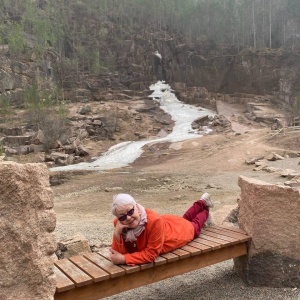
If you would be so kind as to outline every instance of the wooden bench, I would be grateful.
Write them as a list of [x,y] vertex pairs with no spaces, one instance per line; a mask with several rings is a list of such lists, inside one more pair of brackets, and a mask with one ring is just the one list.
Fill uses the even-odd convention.
[[113,265],[109,259],[109,248],[104,248],[98,253],[89,253],[67,259],[59,260],[55,262],[55,268],[57,285],[54,299],[58,300],[62,299],[67,300],[94,300],[99,299],[123,292],[127,290],[149,284],[194,270],[247,254],[247,243],[251,238],[242,230],[238,228],[216,226],[212,226],[203,230],[200,236],[185,246],[160,256],[154,262],[137,266]]

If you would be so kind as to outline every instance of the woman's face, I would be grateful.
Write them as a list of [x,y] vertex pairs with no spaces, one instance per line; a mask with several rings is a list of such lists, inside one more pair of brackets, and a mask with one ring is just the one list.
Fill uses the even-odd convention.
[[[130,204],[116,210],[117,219],[123,216],[126,216],[126,218],[124,221],[120,221],[123,225],[127,225],[129,229],[130,228],[133,229],[137,227],[139,224],[141,218],[140,217],[140,213],[138,209],[137,205],[134,205]],[[132,215],[130,217],[128,214],[133,208],[134,210],[134,211]]]

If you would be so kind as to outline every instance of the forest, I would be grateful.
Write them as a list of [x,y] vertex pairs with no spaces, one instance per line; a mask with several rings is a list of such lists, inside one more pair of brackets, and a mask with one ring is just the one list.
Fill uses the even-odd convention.
[[110,49],[104,53],[99,50],[103,42],[111,40],[115,43],[119,43],[149,28],[155,31],[163,30],[171,34],[184,37],[186,41],[195,42],[209,41],[219,45],[226,45],[241,49],[246,47],[261,48],[277,48],[292,47],[300,41],[300,1],[296,0],[154,0],[25,0],[0,0],[0,45],[8,45],[12,57],[19,57],[28,51],[34,51],[39,55],[51,48],[65,64],[84,66],[85,70],[97,72],[104,67],[109,68],[114,68],[115,53]]
[[[37,76],[32,76],[29,88],[22,84],[24,98],[45,99],[47,91],[51,90],[51,97],[57,98],[60,90],[81,87],[93,89],[93,85],[100,90],[111,78],[111,74],[118,74],[118,82],[124,87],[131,88],[136,80],[151,82],[149,67],[145,67],[145,62],[149,62],[150,54],[158,44],[162,49],[167,43],[169,59],[169,69],[178,73],[173,79],[179,81],[183,79],[192,85],[199,76],[208,89],[218,92],[233,92],[234,87],[230,89],[222,88],[222,80],[215,80],[216,86],[209,85],[213,76],[221,78],[218,73],[205,78],[197,73],[192,74],[194,64],[203,65],[202,53],[196,51],[189,61],[190,49],[185,52],[186,58],[181,60],[181,68],[187,68],[181,77],[175,68],[179,58],[174,56],[177,50],[171,54],[170,50],[183,45],[203,45],[204,52],[206,48],[226,48],[228,57],[233,53],[237,55],[246,49],[259,50],[265,49],[278,50],[298,48],[300,44],[300,1],[294,0],[126,0],[0,0],[0,50],[7,49],[2,56],[10,60],[11,70],[15,69],[13,62],[33,62],[43,69],[47,83],[52,82],[45,88],[39,83],[35,82]],[[0,107],[9,106],[6,86],[0,86]],[[259,92],[264,88],[262,84],[260,88],[254,87],[246,92]],[[135,42],[137,36],[140,49],[145,52],[138,51]],[[229,59],[224,62],[223,68],[233,62]],[[8,72],[1,70],[3,79]],[[298,83],[293,90],[298,93]],[[55,73],[51,70],[55,63]],[[56,86],[50,85],[54,82]]]

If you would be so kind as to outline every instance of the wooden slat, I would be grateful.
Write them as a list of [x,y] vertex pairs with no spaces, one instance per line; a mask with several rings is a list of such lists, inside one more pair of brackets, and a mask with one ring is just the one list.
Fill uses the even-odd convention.
[[96,253],[88,253],[83,255],[85,257],[92,262],[97,265],[105,271],[111,275],[109,276],[113,278],[119,276],[120,276],[125,274],[125,270],[115,265],[108,260],[102,256]]
[[236,232],[247,235],[247,233],[242,229],[237,227],[221,226],[214,225],[213,227],[215,228],[224,229],[225,229]]
[[158,256],[155,260],[154,262],[155,266],[161,265],[162,264],[166,264],[167,263],[167,259],[161,256]]
[[56,290],[57,292],[61,292],[75,288],[75,284],[62,272],[55,266],[54,267],[54,271],[56,275]]
[[[127,274],[138,271],[141,269],[140,266],[137,265],[133,266],[123,265],[119,265],[119,267],[123,268]],[[109,260],[110,260],[110,251],[108,247],[104,248],[101,248],[98,253],[99,254]]]
[[241,242],[249,240],[249,236],[246,235],[241,233],[232,231],[222,228],[211,228],[207,231],[212,232],[214,232],[225,235],[226,236],[232,237],[240,240]]
[[207,228],[207,232],[215,232],[226,235],[230,236],[234,236],[243,237],[247,236],[247,235],[237,232],[225,229],[214,227],[209,227],[211,228]]
[[179,248],[180,249],[176,249],[171,252],[179,256],[179,259],[183,259],[188,257],[191,256],[191,253],[187,251],[183,250]]
[[166,253],[160,255],[162,256],[162,257],[166,259],[167,259],[168,264],[170,262],[172,262],[178,260],[179,260],[179,256],[171,252]]
[[207,235],[204,232],[202,235],[202,238],[210,241],[215,242],[221,245],[221,247],[227,246],[231,243],[227,243],[229,242],[218,238]]
[[221,244],[207,240],[203,237],[203,234],[199,234],[201,235],[196,239],[195,240],[196,242],[209,246],[213,250],[220,248],[221,248]]
[[151,263],[141,264],[140,266],[141,270],[143,270],[154,267],[154,262],[149,262]]
[[99,249],[99,251],[97,253],[109,260],[110,260],[110,248],[106,247],[104,248]]
[[201,253],[204,253],[212,250],[212,248],[211,247],[197,242],[197,239],[194,240],[188,244],[194,247],[196,247],[201,250]]
[[245,235],[241,235],[241,234],[230,231],[224,231],[214,228],[207,232],[213,233],[211,232],[215,233],[231,238],[235,241],[243,242],[248,240],[248,237]]
[[228,244],[232,244],[234,242],[238,242],[239,240],[240,239],[230,237],[225,235],[216,233],[211,231],[206,231],[205,234],[206,235],[224,240],[228,242]]
[[94,264],[90,261],[82,256],[75,256],[68,259],[71,261],[91,277],[92,277],[94,282],[98,282],[109,278],[111,276],[110,275],[99,267]]
[[190,245],[186,245],[180,248],[186,251],[191,253],[189,254],[193,255],[191,256],[196,255],[201,253],[201,249],[200,249],[197,247],[195,247]]
[[213,232],[236,239],[237,240],[240,242],[246,242],[250,240],[251,238],[248,236],[244,234],[225,229],[226,228],[211,228],[209,232]]
[[126,265],[119,265],[119,267],[123,268],[125,270],[126,274],[129,274],[135,272],[142,270],[141,269],[139,265],[130,266]]
[[93,279],[85,273],[70,261],[67,259],[63,259],[55,262],[55,265],[66,275],[75,283],[76,287],[79,287],[93,282]]

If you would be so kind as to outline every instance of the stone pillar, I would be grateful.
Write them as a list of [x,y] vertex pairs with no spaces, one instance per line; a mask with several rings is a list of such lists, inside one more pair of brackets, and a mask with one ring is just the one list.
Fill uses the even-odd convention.
[[28,164],[22,165],[10,162],[0,162],[0,241],[1,245],[0,258],[0,300],[14,300],[18,299],[29,300],[48,300],[54,298],[56,283],[54,271],[54,265],[56,245],[55,236],[53,232],[56,224],[56,218],[53,208],[53,201],[52,192],[50,188],[48,170],[44,164]]
[[279,186],[256,180],[240,176],[238,182],[241,191],[241,195],[239,203],[239,225],[243,229],[253,238],[249,245],[249,251],[247,257],[238,258],[234,260],[235,268],[238,273],[242,276],[246,283],[252,286],[291,287],[300,287],[300,196],[298,190],[290,187]]

